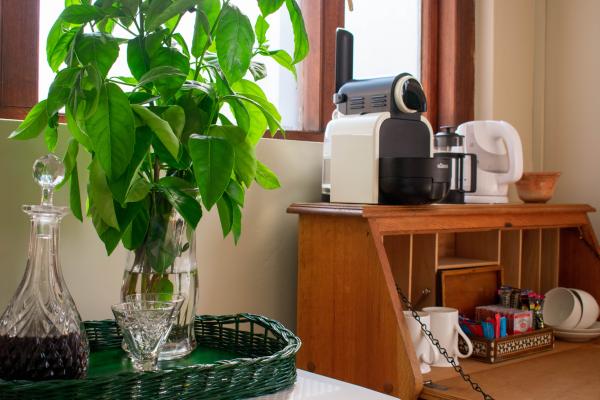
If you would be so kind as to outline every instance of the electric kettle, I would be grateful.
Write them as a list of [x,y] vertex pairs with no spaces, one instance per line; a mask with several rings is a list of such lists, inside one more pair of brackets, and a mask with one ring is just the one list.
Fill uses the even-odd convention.
[[[475,154],[477,158],[477,187],[475,193],[465,195],[465,203],[508,203],[508,186],[521,178],[523,170],[523,155],[522,146],[519,134],[513,126],[505,121],[485,120],[481,121],[472,121],[461,124],[457,129],[457,133],[465,137],[465,152]],[[465,165],[465,169],[469,171],[469,166]],[[465,160],[466,165],[471,160]]]

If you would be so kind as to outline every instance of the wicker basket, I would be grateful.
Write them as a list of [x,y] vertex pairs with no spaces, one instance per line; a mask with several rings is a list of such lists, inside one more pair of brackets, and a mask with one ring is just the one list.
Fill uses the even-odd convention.
[[[38,399],[42,400],[67,399],[152,399],[240,399],[272,393],[290,386],[296,381],[295,355],[301,344],[300,339],[278,322],[257,315],[240,314],[228,316],[196,316],[195,330],[198,346],[232,353],[240,357],[207,364],[175,367],[154,372],[122,372],[79,380],[60,380],[35,382],[29,381],[0,381],[0,399]],[[92,353],[121,348],[122,337],[115,322],[111,320],[84,322]]]

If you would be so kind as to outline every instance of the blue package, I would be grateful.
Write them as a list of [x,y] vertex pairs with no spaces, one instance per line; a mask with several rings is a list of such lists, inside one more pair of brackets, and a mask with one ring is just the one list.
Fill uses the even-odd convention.
[[501,317],[500,320],[500,337],[506,337],[507,335],[507,321],[506,317]]
[[495,337],[494,329],[494,325],[490,322],[488,322],[482,321],[481,323],[483,331],[483,334],[486,339],[493,340]]

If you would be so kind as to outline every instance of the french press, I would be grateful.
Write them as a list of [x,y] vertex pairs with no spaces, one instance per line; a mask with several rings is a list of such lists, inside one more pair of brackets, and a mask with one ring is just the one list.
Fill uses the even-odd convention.
[[[456,132],[455,127],[451,126],[441,126],[441,132],[436,133],[434,140],[434,149],[436,157],[445,157],[450,159],[451,177],[451,182],[450,189],[446,197],[441,201],[442,203],[465,204],[465,193],[472,193],[476,191],[477,166],[477,156],[472,153],[465,153],[464,142],[464,137]],[[465,176],[465,159],[469,157],[470,171],[470,179]],[[463,187],[468,180],[470,183],[468,190]]]

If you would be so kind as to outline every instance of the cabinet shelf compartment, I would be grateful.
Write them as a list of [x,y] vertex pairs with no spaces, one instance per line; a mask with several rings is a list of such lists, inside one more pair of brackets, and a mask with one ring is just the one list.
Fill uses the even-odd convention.
[[486,231],[438,233],[437,260],[436,270],[441,270],[448,269],[467,268],[481,266],[491,266],[499,264],[500,244],[500,235],[499,230],[488,230]]

